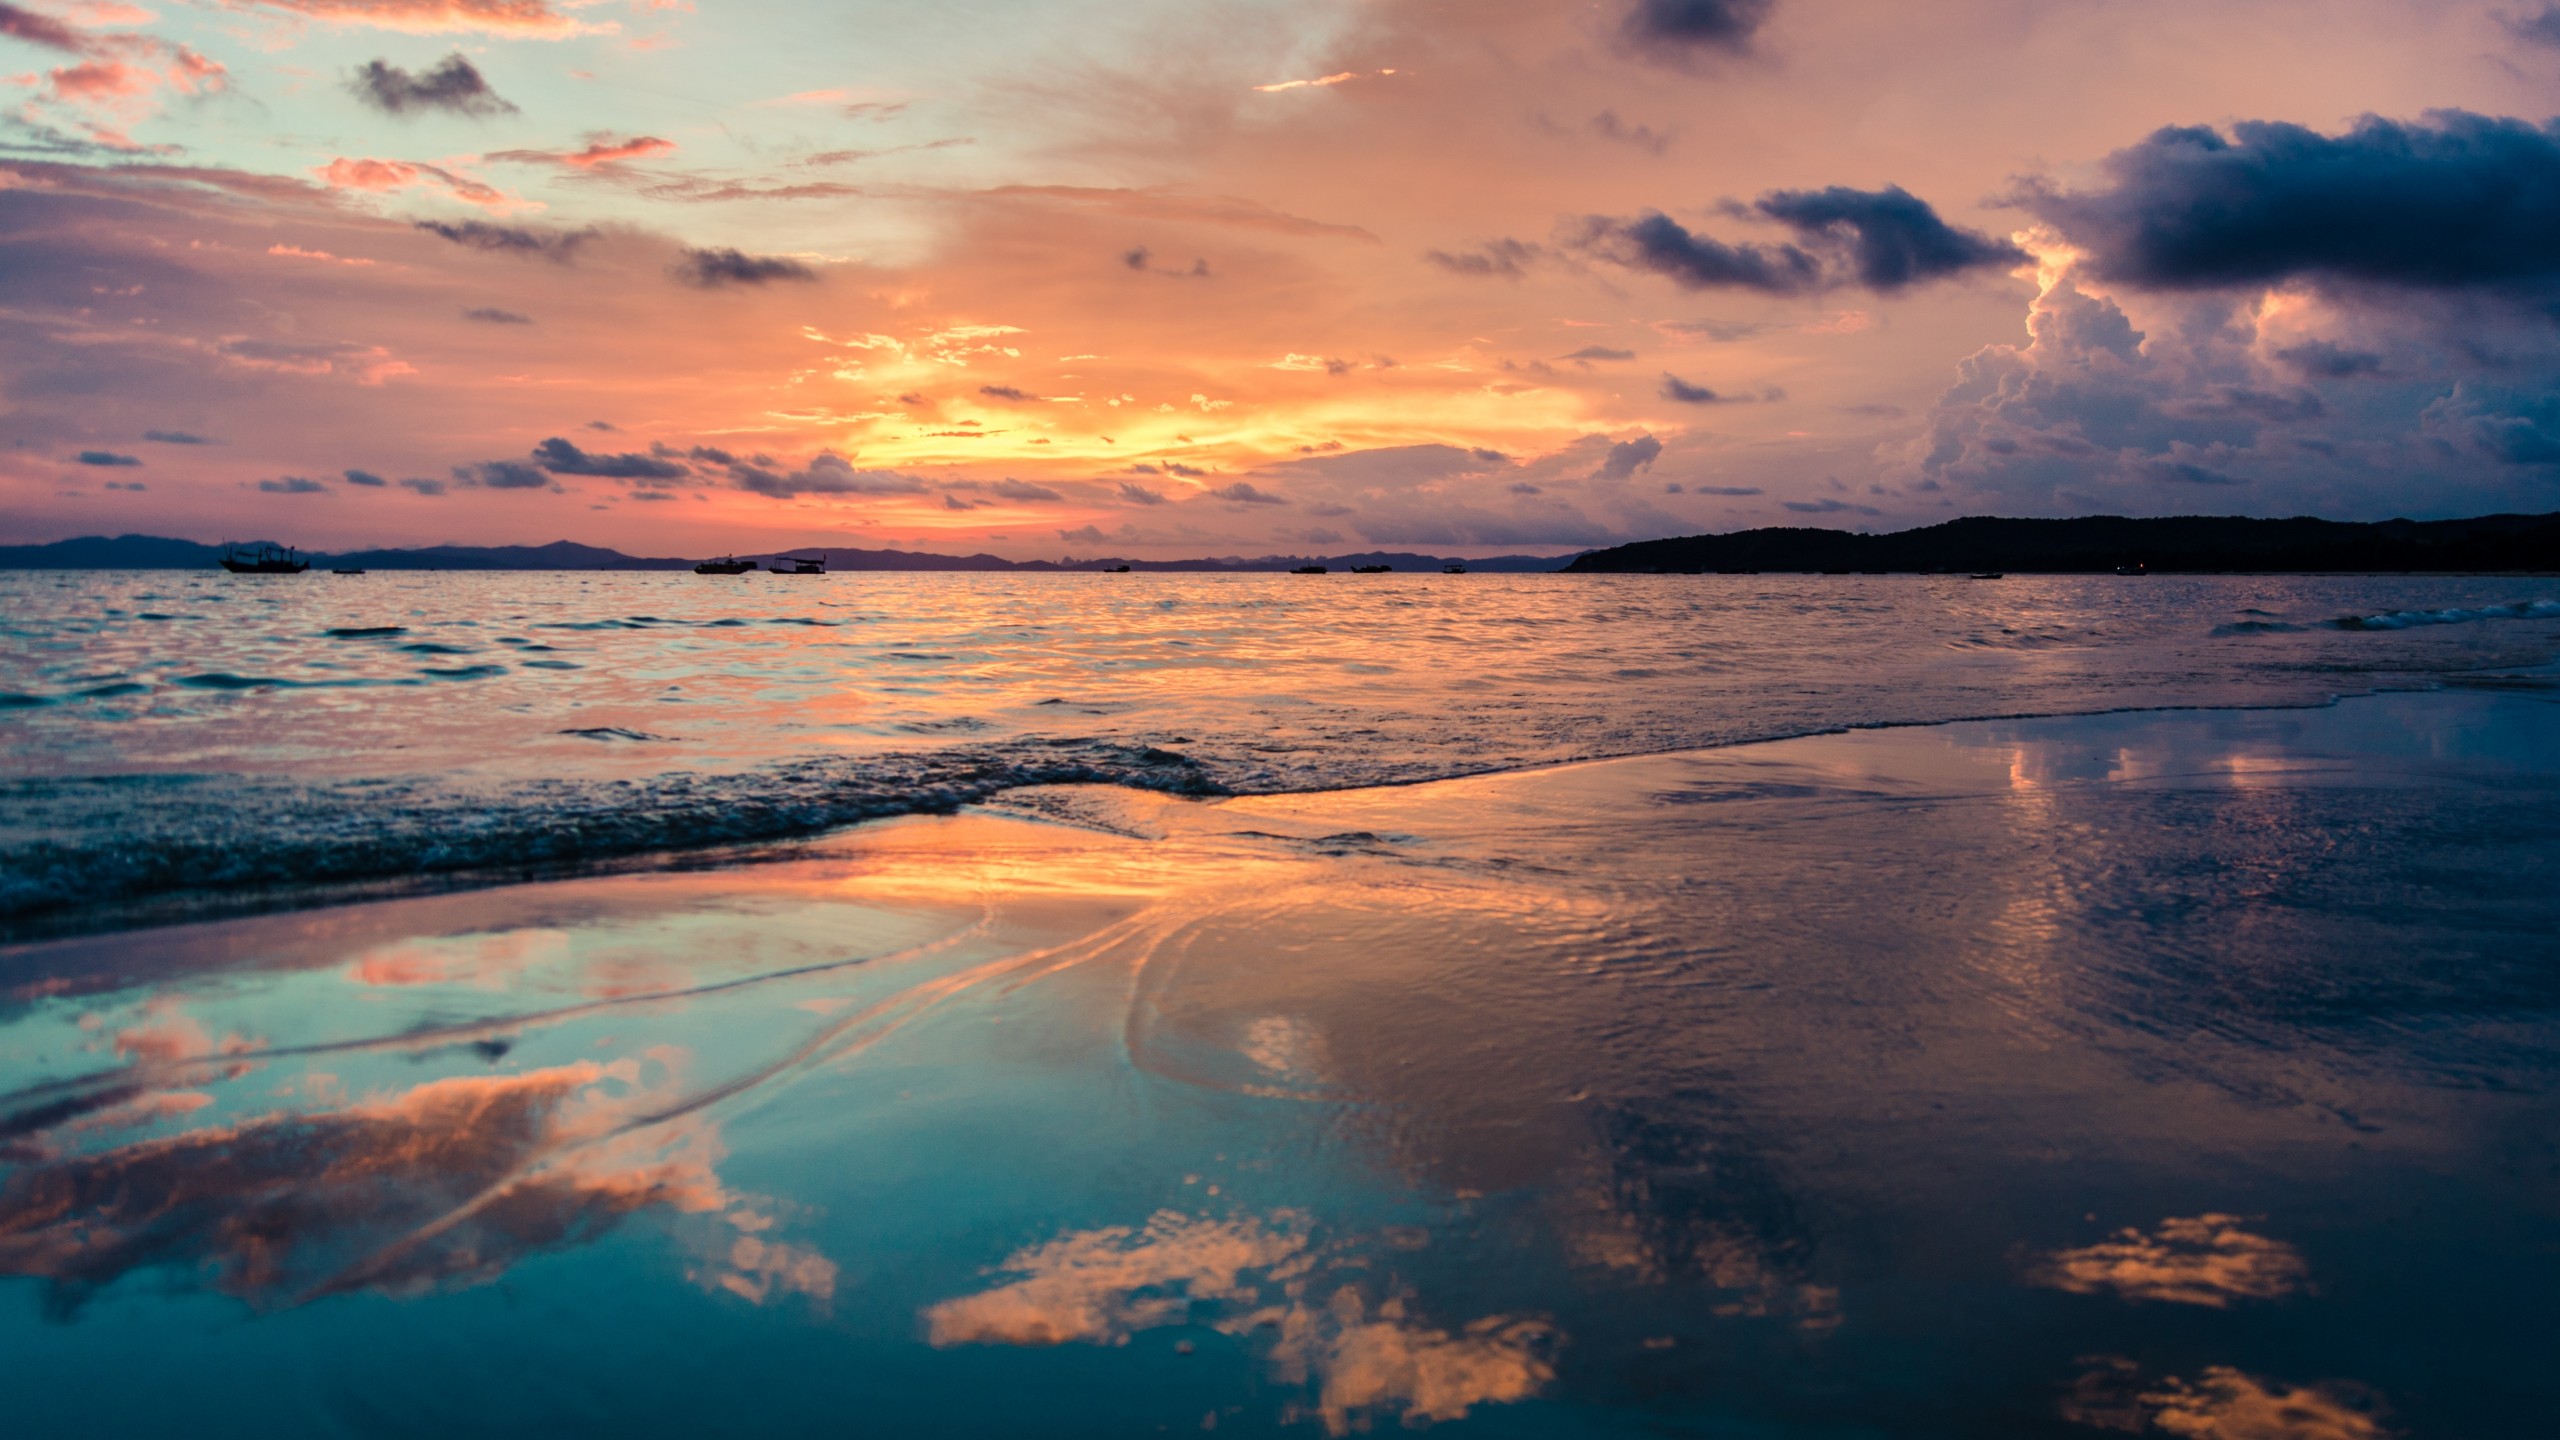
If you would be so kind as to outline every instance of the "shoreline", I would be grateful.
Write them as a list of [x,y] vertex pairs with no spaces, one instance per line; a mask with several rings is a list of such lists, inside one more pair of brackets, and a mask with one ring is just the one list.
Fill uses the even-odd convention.
[[[1408,791],[1420,787],[1686,755],[1703,756],[1840,736],[1985,724],[2070,721],[2122,715],[2320,711],[2370,698],[2479,689],[2560,689],[2560,659],[2537,666],[2508,666],[2431,675],[2402,684],[2379,684],[2294,703],[2127,705],[2084,709],[1970,714],[1936,719],[1829,726],[1703,745],[1588,755],[1347,784],[1237,791],[1191,784],[1152,785],[1113,778],[1028,779],[996,784],[966,799],[880,808],[848,819],[815,820],[767,835],[674,846],[641,846],[564,858],[498,862],[452,868],[207,890],[165,890],[71,910],[39,910],[0,917],[0,950],[73,938],[141,933],[176,926],[544,883],[654,872],[688,873],[750,867],[798,860],[838,836],[916,816],[945,816],[973,811],[1030,814],[1030,807],[1008,806],[1005,797],[1067,786],[1096,785],[1210,802]],[[0,780],[0,787],[47,780]],[[62,783],[122,778],[82,776]]]

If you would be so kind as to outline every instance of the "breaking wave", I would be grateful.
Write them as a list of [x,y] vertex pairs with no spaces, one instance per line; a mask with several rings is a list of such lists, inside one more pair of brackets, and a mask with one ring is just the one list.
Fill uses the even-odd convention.
[[2404,610],[2372,615],[2343,617],[2333,623],[2341,630],[2392,631],[2425,626],[2460,624],[2490,620],[2513,619],[2541,620],[2560,619],[2560,600],[2536,600],[2476,608],[2451,608],[2432,610]]

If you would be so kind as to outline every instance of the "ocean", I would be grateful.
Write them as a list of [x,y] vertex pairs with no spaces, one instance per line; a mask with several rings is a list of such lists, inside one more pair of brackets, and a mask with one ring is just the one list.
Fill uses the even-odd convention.
[[242,579],[155,574],[0,576],[6,780],[0,859],[0,1406],[12,1435],[1346,1435],[1426,1428],[1460,1435],[2340,1440],[2530,1435],[2560,1403],[2547,1309],[2560,1264],[2560,581],[2509,577],[835,576],[820,580],[497,574]]
[[1734,577],[851,574],[815,577],[490,572],[263,577],[181,572],[0,574],[0,935],[282,900],[320,885],[415,884],[526,865],[564,870],[636,855],[805,837],[860,819],[947,809],[1031,784],[1098,780],[1201,796],[1340,789],[1876,726],[2157,706],[2295,705],[2560,657],[2560,580],[2493,577]]

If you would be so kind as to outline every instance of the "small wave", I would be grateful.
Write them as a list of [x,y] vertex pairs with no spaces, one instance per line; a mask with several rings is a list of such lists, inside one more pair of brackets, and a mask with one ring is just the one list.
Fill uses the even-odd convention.
[[650,853],[804,838],[861,821],[906,814],[946,813],[1017,788],[1100,782],[1196,797],[1231,793],[1188,755],[1109,740],[1045,739],[851,759],[813,758],[741,773],[670,772],[639,780],[547,780],[498,789],[459,789],[434,776],[308,784],[220,775],[23,780],[0,783],[0,807],[14,822],[0,844],[0,936],[79,929],[135,919],[131,906],[162,915],[280,903],[333,886],[437,883],[436,878],[535,868],[564,872]]
[[364,627],[333,627],[322,632],[326,637],[348,639],[383,637],[406,633],[406,627],[395,625]]
[[55,703],[50,697],[16,692],[0,692],[0,710],[39,707]]
[[2302,631],[2305,627],[2297,624],[2268,620],[2252,620],[2226,623],[2213,627],[2209,634],[2219,637],[2280,633],[2294,633]]
[[603,741],[662,742],[675,738],[619,727],[604,726],[563,729],[560,734]]
[[421,673],[442,680],[463,681],[490,678],[506,673],[507,666],[491,664],[481,664],[448,669],[424,668]]
[[473,653],[469,648],[447,645],[435,642],[420,641],[406,644],[397,647],[401,652],[425,655],[460,655]]
[[2560,619],[2560,600],[2538,600],[2472,609],[2452,608],[2431,611],[2407,610],[2374,615],[2343,617],[2334,622],[2337,628],[2348,630],[2387,631],[2429,626],[2501,619]]

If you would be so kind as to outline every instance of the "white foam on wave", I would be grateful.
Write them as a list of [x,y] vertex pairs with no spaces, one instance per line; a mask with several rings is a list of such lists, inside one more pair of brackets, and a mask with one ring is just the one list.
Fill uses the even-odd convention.
[[2340,628],[2355,630],[2397,630],[2436,625],[2458,624],[2499,619],[2560,619],[2560,600],[2537,600],[2475,608],[2451,608],[2435,610],[2405,610],[2359,617],[2347,617],[2336,622]]

